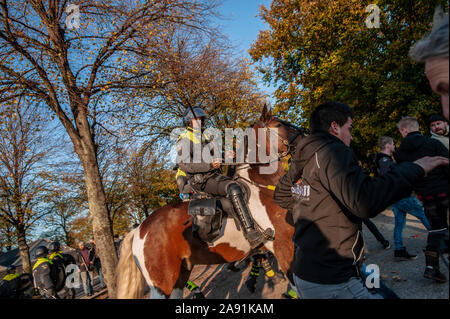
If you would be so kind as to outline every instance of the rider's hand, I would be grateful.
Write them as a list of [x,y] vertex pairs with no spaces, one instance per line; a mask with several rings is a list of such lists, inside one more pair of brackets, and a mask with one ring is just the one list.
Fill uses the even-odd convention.
[[221,164],[220,160],[217,159],[213,161],[212,164],[213,168],[218,169],[221,165]]
[[449,159],[444,157],[439,156],[431,157],[427,156],[419,159],[413,163],[417,164],[423,168],[425,172],[425,176],[426,176],[428,172],[429,172],[438,166],[443,165],[449,165]]

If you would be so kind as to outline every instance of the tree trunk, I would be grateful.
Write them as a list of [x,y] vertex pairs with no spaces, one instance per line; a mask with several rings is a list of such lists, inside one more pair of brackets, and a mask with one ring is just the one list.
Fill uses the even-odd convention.
[[27,245],[25,231],[23,227],[24,226],[18,226],[17,229],[17,235],[19,250],[21,260],[22,264],[23,273],[32,273],[31,268],[31,264],[29,250],[29,246]]
[[107,287],[109,296],[111,297],[115,296],[115,270],[118,260],[117,253],[115,249],[113,237],[111,231],[111,223],[106,204],[105,194],[95,153],[95,148],[89,127],[89,123],[85,117],[80,116],[77,122],[80,136],[79,144],[74,142],[74,148],[82,163],[84,174],[90,214],[92,222],[94,239],[99,250],[99,255],[102,266],[102,270]]

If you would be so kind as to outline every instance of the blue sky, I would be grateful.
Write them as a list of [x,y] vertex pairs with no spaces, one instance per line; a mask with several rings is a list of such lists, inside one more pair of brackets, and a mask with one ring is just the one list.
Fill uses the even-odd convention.
[[[229,37],[232,42],[232,44],[238,47],[238,51],[251,61],[251,57],[248,53],[251,44],[255,41],[260,30],[268,29],[268,27],[258,15],[260,6],[263,5],[267,8],[270,8],[271,0],[223,0],[223,5],[219,8],[219,12],[226,18],[219,22],[223,27],[222,32]],[[262,91],[269,94],[273,92],[275,88],[266,86],[262,81],[259,81],[259,86]]]

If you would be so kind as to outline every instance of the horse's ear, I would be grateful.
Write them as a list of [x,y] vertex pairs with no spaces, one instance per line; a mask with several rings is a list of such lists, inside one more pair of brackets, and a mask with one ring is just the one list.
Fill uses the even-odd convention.
[[272,117],[271,109],[267,107],[267,104],[264,104],[264,106],[262,110],[262,114],[261,115],[260,120],[265,123],[268,120]]

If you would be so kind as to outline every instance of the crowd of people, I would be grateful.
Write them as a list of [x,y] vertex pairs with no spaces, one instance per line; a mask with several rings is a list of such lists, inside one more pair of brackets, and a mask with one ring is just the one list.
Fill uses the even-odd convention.
[[[443,116],[437,115],[431,116],[428,121],[431,137],[420,134],[418,119],[406,115],[396,124],[403,140],[396,151],[392,137],[380,137],[379,142],[380,153],[376,155],[377,177],[372,179],[364,172],[351,148],[354,112],[348,105],[336,102],[328,102],[320,105],[312,112],[309,122],[311,134],[299,142],[287,174],[281,178],[274,195],[275,201],[281,206],[291,211],[294,217],[295,231],[294,237],[295,255],[293,264],[296,289],[301,299],[318,298],[357,298],[378,299],[386,297],[376,291],[369,291],[363,281],[364,242],[362,236],[362,220],[374,217],[391,205],[395,215],[394,245],[394,257],[400,259],[411,259],[417,257],[408,253],[403,245],[402,234],[407,212],[418,217],[429,231],[426,247],[424,251],[426,262],[423,276],[439,283],[447,282],[447,278],[439,269],[439,255],[444,251],[448,252],[448,157],[448,119],[449,59],[448,42],[449,22],[447,14],[436,15],[432,32],[412,47],[410,55],[414,60],[425,63],[425,71],[433,91],[441,97]],[[296,187],[307,187],[310,192],[302,192],[294,198],[291,189],[299,183]],[[412,195],[413,190],[421,203]],[[396,163],[391,159],[392,154]]]
[[[47,246],[40,246],[36,248],[34,256],[35,261],[32,267],[32,279],[34,287],[33,295],[36,297],[42,297],[46,299],[74,299],[76,296],[75,288],[80,287],[74,283],[77,282],[83,287],[84,295],[88,297],[94,295],[94,269],[97,274],[99,279],[99,290],[103,290],[106,286],[104,282],[101,263],[98,249],[93,238],[86,244],[80,240],[78,247],[74,253],[63,253],[60,243],[57,241],[52,242]],[[18,295],[21,284],[20,277],[15,266],[9,266],[6,274],[2,279],[0,286],[0,297],[19,298],[26,298]],[[117,250],[120,248],[120,238],[115,235],[115,246]],[[73,284],[68,285],[66,281],[69,275],[76,276],[72,280],[68,280]],[[66,268],[71,265],[76,265],[71,269]]]

